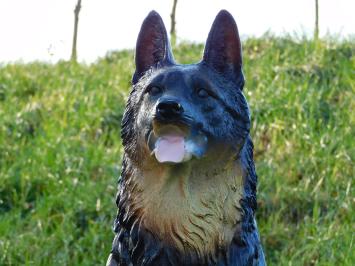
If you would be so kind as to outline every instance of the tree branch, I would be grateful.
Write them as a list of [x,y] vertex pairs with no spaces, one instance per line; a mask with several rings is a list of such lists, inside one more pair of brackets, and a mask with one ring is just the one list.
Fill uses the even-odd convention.
[[318,0],[315,0],[315,22],[314,39],[315,41],[318,40],[319,36],[319,9]]
[[77,4],[74,10],[75,21],[74,22],[74,30],[73,39],[72,48],[71,61],[76,62],[77,60],[77,37],[78,27],[79,15],[81,8],[81,0],[78,0]]
[[170,33],[172,44],[175,45],[176,37],[176,27],[175,29],[176,23],[176,12],[177,0],[173,0],[173,6],[172,11],[170,16],[171,18],[171,28]]

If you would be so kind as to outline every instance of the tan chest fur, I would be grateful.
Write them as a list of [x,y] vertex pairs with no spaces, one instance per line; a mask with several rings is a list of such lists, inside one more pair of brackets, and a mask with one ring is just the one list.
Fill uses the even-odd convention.
[[220,246],[228,245],[231,241],[234,233],[237,228],[237,223],[241,218],[241,211],[240,200],[243,195],[243,176],[239,161],[231,161],[218,170],[213,171],[205,169],[194,169],[191,165],[179,170],[172,171],[162,167],[158,169],[132,172],[130,183],[131,188],[130,195],[130,211],[135,212],[143,226],[155,234],[162,241],[167,244],[175,246],[182,252],[196,252],[201,255],[206,254]]

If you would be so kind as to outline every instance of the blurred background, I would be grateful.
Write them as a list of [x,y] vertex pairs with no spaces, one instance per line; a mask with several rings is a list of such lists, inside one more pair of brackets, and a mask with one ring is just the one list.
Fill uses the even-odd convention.
[[[69,58],[71,50],[74,20],[73,11],[76,0],[33,0],[29,1],[19,0],[1,0],[0,5],[0,31],[3,37],[0,46],[0,61],[4,62],[22,60],[26,62],[36,60],[55,62],[61,59],[65,60]],[[233,14],[240,29],[240,33],[243,39],[251,36],[258,37],[269,31],[277,35],[294,34],[312,36],[315,24],[315,0],[271,0],[267,1],[257,0],[242,1],[222,0],[195,0],[191,1],[180,0],[176,8],[176,28],[178,40],[186,40],[201,43],[205,41],[209,30],[215,16],[220,9],[227,9]],[[168,27],[170,23],[170,17],[173,1],[161,0],[151,0],[147,1],[137,0],[126,1],[108,0],[101,1],[93,0],[86,0],[81,3],[83,7],[80,12],[80,27],[78,45],[78,61],[93,62],[100,56],[104,56],[108,51],[134,47],[137,35],[143,18],[153,9],[159,12]],[[319,6],[320,27],[319,31],[320,36],[332,35],[341,38],[345,38],[355,33],[355,22],[353,15],[355,8],[355,2],[351,0],[340,0],[336,2],[329,0],[321,0]]]
[[283,0],[218,1],[214,0],[133,0],[129,1],[97,0],[0,0],[0,175],[0,265],[104,265],[110,251],[113,235],[111,227],[117,209],[114,202],[120,172],[122,149],[120,135],[120,125],[134,67],[134,47],[141,23],[150,10],[156,9],[163,18],[172,41],[175,58],[180,63],[194,63],[201,59],[205,40],[214,18],[220,9],[228,9],[236,19],[243,42],[244,70],[246,78],[245,94],[249,102],[252,115],[251,135],[255,145],[254,155],[259,178],[257,219],[268,265],[355,265],[354,241],[355,205],[354,177],[355,63],[355,21],[353,17],[355,2],[351,0]]

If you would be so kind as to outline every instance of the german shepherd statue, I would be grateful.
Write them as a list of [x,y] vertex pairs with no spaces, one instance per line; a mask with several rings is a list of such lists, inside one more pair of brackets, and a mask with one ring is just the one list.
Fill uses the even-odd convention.
[[250,137],[250,114],[247,102],[242,92],[244,83],[241,42],[236,24],[230,13],[222,9],[216,17],[208,36],[202,61],[196,64],[182,65],[175,63],[165,27],[159,14],[152,10],[143,22],[137,41],[135,57],[136,68],[132,81],[133,88],[129,96],[122,122],[122,138],[124,150],[122,170],[117,199],[118,213],[114,223],[115,239],[106,265],[266,265],[255,220],[257,179],[253,159],[253,144]]

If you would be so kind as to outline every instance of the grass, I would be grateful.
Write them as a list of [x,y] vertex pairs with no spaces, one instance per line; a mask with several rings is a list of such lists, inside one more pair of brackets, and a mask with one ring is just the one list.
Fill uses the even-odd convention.
[[[133,69],[133,55],[131,51],[112,52],[92,65],[71,64],[63,61],[53,65],[43,63],[9,64],[0,67],[0,265],[104,265],[113,237],[111,226],[116,210],[114,203],[122,150],[119,134],[121,117],[130,87],[130,80]],[[253,122],[252,133],[255,144],[255,160],[259,177],[258,194],[259,207],[257,215],[262,240],[269,265],[355,265],[354,238],[354,161],[355,57],[355,40],[340,41],[322,40],[316,44],[305,39],[267,36],[259,39],[248,39],[244,44],[244,58],[246,81],[245,93],[250,104]],[[199,45],[182,44],[174,50],[177,62],[190,63],[200,60],[203,47]]]

